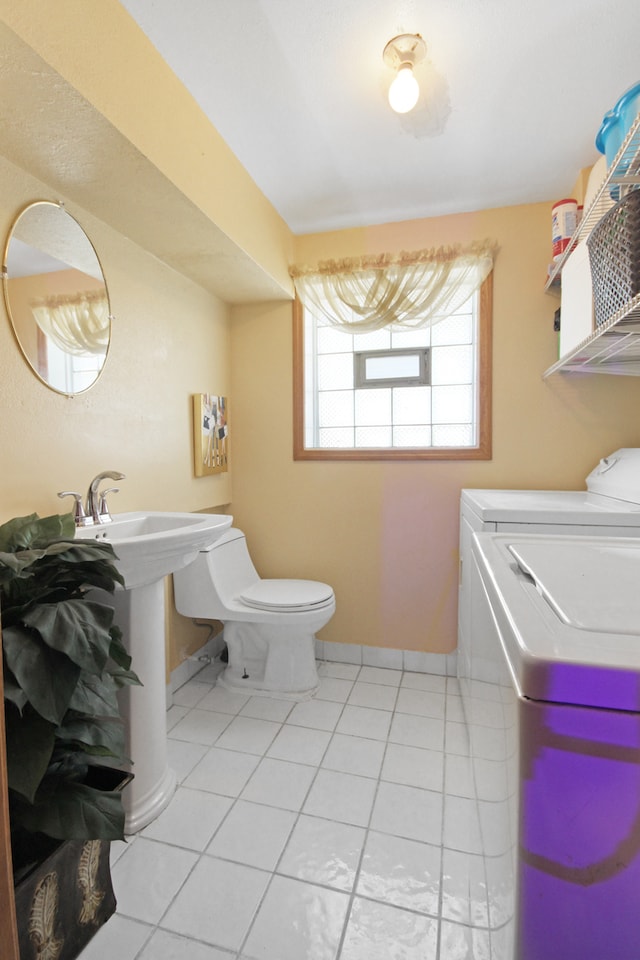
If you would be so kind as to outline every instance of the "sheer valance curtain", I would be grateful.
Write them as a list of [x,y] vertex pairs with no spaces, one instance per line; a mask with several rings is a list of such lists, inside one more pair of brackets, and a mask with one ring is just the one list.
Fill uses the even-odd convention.
[[390,326],[398,330],[420,328],[442,321],[459,309],[480,286],[492,270],[497,247],[495,243],[487,240],[464,247],[443,247],[396,255],[384,254],[378,256],[320,262],[316,268],[291,267],[290,271],[298,297],[304,306],[329,325],[349,333],[369,332]]
[[110,330],[109,302],[103,290],[70,296],[52,296],[31,304],[32,313],[39,328],[63,351],[74,356],[105,355],[108,346]]

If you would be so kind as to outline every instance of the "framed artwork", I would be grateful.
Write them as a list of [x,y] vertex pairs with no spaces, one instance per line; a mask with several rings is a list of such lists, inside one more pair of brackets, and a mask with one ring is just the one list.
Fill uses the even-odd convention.
[[228,401],[226,397],[210,394],[194,394],[193,399],[194,450],[194,467],[196,477],[206,476],[228,471],[228,445],[229,441],[227,420],[228,416]]

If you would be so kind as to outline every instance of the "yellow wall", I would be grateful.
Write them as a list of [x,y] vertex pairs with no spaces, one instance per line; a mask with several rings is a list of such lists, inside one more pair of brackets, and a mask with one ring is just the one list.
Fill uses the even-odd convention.
[[558,375],[543,382],[542,374],[557,358],[557,336],[552,329],[557,300],[543,292],[550,249],[550,203],[302,237],[297,240],[296,262],[310,264],[327,258],[412,249],[490,237],[501,245],[494,270],[493,393],[493,460],[486,462],[421,462],[367,463],[294,462],[292,456],[292,362],[291,309],[290,304],[237,307],[232,310],[232,376],[235,423],[233,510],[236,524],[246,531],[258,570],[265,576],[301,576],[325,580],[335,587],[338,612],[320,636],[331,641],[443,653],[455,648],[456,630],[459,495],[462,487],[582,488],[587,474],[600,457],[621,446],[640,446],[640,380],[625,377]]
[[[35,376],[20,353],[4,309],[0,324],[0,522],[36,511],[42,515],[70,511],[71,501],[57,499],[57,491],[72,489],[84,494],[93,475],[110,468],[126,474],[111,502],[112,511],[143,509],[200,511],[219,507],[231,501],[231,472],[211,477],[194,478],[192,448],[192,393],[205,392],[229,395],[229,307],[73,204],[67,202],[67,209],[84,227],[100,255],[108,284],[114,321],[111,347],[103,374],[91,390],[70,400],[47,389]],[[0,157],[0,236],[6,236],[16,213],[29,201],[41,197],[56,199],[48,188]],[[202,638],[203,631],[192,631],[190,623],[182,618],[173,624],[176,648],[191,652],[191,636]],[[171,652],[169,660],[174,667],[180,656]]]
[[[44,513],[61,510],[58,489],[85,489],[92,475],[108,467],[127,473],[113,509],[210,509],[231,500],[231,475],[198,479],[193,477],[190,397],[195,391],[228,394],[231,402],[232,513],[246,531],[259,570],[265,575],[307,576],[327,580],[336,588],[338,610],[322,636],[330,640],[446,653],[455,646],[458,500],[462,486],[577,487],[600,456],[622,445],[640,445],[636,416],[640,386],[636,378],[540,376],[556,358],[556,338],[551,328],[556,301],[542,293],[550,247],[550,204],[294,238],[117,0],[59,0],[54,18],[42,0],[2,0],[0,29],[6,114],[2,148],[10,160],[0,160],[0,232],[5,235],[17,210],[33,198],[63,199],[93,240],[105,268],[115,316],[113,343],[105,371],[94,389],[71,401],[49,391],[31,373],[13,341],[8,322],[0,323],[0,520],[35,510]],[[291,303],[287,264],[371,252],[408,250],[489,236],[500,243],[494,285],[493,461],[488,462],[294,463],[292,459]],[[229,273],[240,281],[226,307],[216,295]],[[96,23],[100,22],[100,57],[95,56]]]

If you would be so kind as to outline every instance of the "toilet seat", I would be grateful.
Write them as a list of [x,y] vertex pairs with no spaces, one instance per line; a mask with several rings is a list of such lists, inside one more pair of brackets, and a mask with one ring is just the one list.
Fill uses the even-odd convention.
[[327,603],[333,598],[333,589],[326,584],[315,581],[303,580],[267,579],[257,581],[244,591],[239,598],[242,602],[254,608],[282,612],[301,612],[314,609]]

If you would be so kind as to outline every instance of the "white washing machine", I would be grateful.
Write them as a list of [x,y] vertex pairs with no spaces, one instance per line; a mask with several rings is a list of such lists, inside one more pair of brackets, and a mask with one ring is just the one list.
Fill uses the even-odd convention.
[[[482,843],[487,883],[492,960],[637,960],[640,955],[640,539],[480,532],[471,538],[467,575],[474,644],[465,687],[465,709],[471,712],[472,751],[477,784],[484,777],[484,800],[479,800]],[[487,793],[487,773],[494,778]]]
[[468,674],[472,627],[470,616],[468,581],[466,571],[473,532],[520,532],[583,535],[588,536],[640,536],[640,448],[623,448],[604,458],[587,477],[585,491],[557,491],[474,489],[463,489],[461,493],[460,522],[460,563],[458,617],[458,673],[463,678]]

